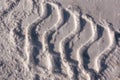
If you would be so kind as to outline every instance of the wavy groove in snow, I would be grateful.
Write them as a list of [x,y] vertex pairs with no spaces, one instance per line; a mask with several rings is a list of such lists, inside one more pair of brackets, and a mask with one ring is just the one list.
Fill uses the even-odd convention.
[[91,77],[92,74],[88,71],[90,70],[87,70],[84,68],[83,57],[84,52],[96,41],[98,37],[97,30],[97,26],[93,20],[92,19],[92,18],[86,15],[82,15],[83,20],[84,18],[89,24],[90,22],[91,31],[92,29],[92,34],[90,38],[88,39],[89,40],[84,43],[85,44],[81,44],[81,46],[77,49],[77,53],[78,59],[77,57],[78,63],[78,65],[81,72],[82,70],[82,74],[86,76],[87,78],[87,80],[92,80]]
[[116,45],[115,34],[115,32],[112,26],[104,20],[101,20],[101,27],[102,25],[107,32],[109,39],[109,45],[97,56],[96,57],[94,64],[94,68],[97,72],[98,73],[102,70],[102,66],[101,65],[102,61],[107,57],[105,56],[108,56],[110,52],[114,50]]

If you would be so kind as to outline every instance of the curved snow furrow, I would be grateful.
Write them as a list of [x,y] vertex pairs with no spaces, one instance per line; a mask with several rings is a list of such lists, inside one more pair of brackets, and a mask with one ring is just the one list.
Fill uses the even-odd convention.
[[73,15],[74,22],[74,26],[75,26],[74,30],[62,39],[59,44],[59,48],[62,61],[62,63],[65,68],[67,72],[68,77],[71,79],[73,79],[74,75],[75,76],[72,70],[71,69],[71,64],[75,64],[71,62],[67,59],[65,47],[67,43],[68,42],[72,40],[75,36],[75,35],[79,33],[81,28],[80,27],[80,13],[73,9],[71,8],[73,7],[68,7],[70,8],[66,8],[66,12],[67,10],[71,15],[72,17]]
[[[27,26],[25,36],[26,34],[25,39],[25,48],[26,56],[26,60],[25,60],[27,65],[28,63],[29,65],[31,55],[34,55],[30,53],[33,52],[33,48],[39,49],[37,48],[39,48],[36,43],[35,45],[33,41],[34,41],[34,39],[31,34],[34,33],[32,34],[36,35],[37,38],[37,33],[35,31],[36,28],[38,24],[39,24],[43,21],[48,17],[48,16],[47,12],[48,14],[47,5],[44,1],[44,0],[43,1],[42,3],[41,1],[41,16],[31,24],[32,25]],[[34,32],[33,30],[34,28]]]
[[[51,62],[49,62],[53,65],[49,66],[50,68],[48,69],[53,70],[50,72],[56,72],[56,70],[59,71],[61,71],[56,69],[58,69],[58,65],[57,64],[61,65],[59,64],[61,63],[56,63],[56,59],[58,62],[60,61],[60,57],[59,53],[57,53],[51,50],[51,45],[50,41],[52,38],[53,34],[57,33],[58,29],[64,25],[64,19],[63,8],[61,7],[62,6],[55,2],[46,2],[49,4],[53,7],[54,7],[58,17],[57,22],[53,25],[54,26],[50,28],[43,33],[43,52],[47,52],[50,57],[51,58],[49,58]],[[50,69],[51,68],[53,69]]]
[[88,38],[88,41],[87,41],[83,44],[77,49],[77,54],[78,58],[77,56],[78,64],[79,68],[83,75],[85,75],[87,80],[92,80],[92,75],[91,77],[92,73],[90,73],[90,71],[85,69],[84,66],[83,55],[86,50],[97,40],[98,36],[97,29],[97,25],[96,24],[92,19],[92,18],[86,15],[82,15],[82,18],[85,20],[89,23],[90,23],[90,26],[92,31],[92,35],[89,40]]
[[97,55],[95,60],[94,63],[94,68],[98,74],[102,69],[103,67],[102,68],[101,63],[104,63],[106,58],[106,56],[108,56],[111,52],[112,51],[115,49],[116,43],[115,36],[115,32],[112,26],[104,20],[101,20],[101,27],[102,25],[107,32],[109,39],[109,46],[108,44],[107,48],[105,48],[98,56]]
[[[63,8],[60,5],[56,3],[51,3],[49,2],[49,4],[51,4],[51,6],[53,6],[56,9],[56,12],[58,16],[58,19],[57,21],[56,24],[53,25],[54,26],[47,30],[43,33],[43,52],[47,51],[49,47],[49,45],[48,45],[48,37],[49,37],[49,35],[53,34],[54,33],[63,25],[63,22],[64,22],[64,18],[63,18]],[[47,2],[48,3],[48,2]]]

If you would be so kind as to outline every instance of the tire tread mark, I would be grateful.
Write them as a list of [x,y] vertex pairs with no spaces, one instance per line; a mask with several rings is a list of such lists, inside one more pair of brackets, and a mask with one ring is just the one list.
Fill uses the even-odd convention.
[[92,75],[91,77],[92,73],[89,73],[91,72],[87,69],[85,69],[84,65],[85,65],[83,57],[84,52],[89,49],[90,46],[97,40],[98,36],[97,29],[97,25],[96,24],[92,18],[93,17],[88,16],[90,15],[84,15],[83,13],[82,17],[86,22],[90,23],[91,28],[92,32],[92,36],[87,40],[89,41],[87,41],[83,44],[77,49],[77,53],[78,59],[77,57],[78,61],[79,68],[83,75],[85,75],[87,78],[87,80],[91,80],[92,79]]
[[[33,50],[37,50],[38,52],[38,48],[37,44],[34,43],[34,39],[35,40],[33,37],[35,36],[32,37],[32,35],[35,35],[37,39],[37,35],[38,36],[35,31],[37,26],[38,25],[47,18],[49,17],[48,13],[47,10],[48,12],[47,5],[44,0],[41,2],[41,15],[37,20],[33,21],[33,23],[26,27],[25,39],[25,43],[24,50],[25,48],[26,58],[25,62],[28,66],[30,63],[30,57],[31,57],[34,55],[33,52],[34,54]],[[36,41],[40,43],[42,42]],[[41,47],[42,49],[42,45],[41,43]],[[34,56],[34,59],[36,56],[38,55]]]
[[[61,66],[58,64],[62,64],[60,62],[60,57],[59,53],[56,52],[51,50],[52,47],[53,49],[54,45],[50,43],[51,38],[52,40],[52,35],[58,32],[59,28],[62,27],[63,23],[64,25],[64,20],[63,15],[64,17],[63,10],[63,9],[59,3],[55,2],[46,2],[49,4],[53,7],[54,7],[58,16],[58,20],[57,20],[56,24],[52,25],[54,26],[44,32],[43,35],[43,52],[47,52],[48,53],[50,58],[49,57],[50,61],[50,64],[49,69],[53,71],[50,72],[61,72],[61,70],[57,70],[61,68],[59,67],[58,69],[58,65]],[[57,61],[60,63],[55,62]]]
[[[81,28],[80,25],[80,18],[79,20],[80,16],[80,13],[75,10],[74,10],[72,6],[69,6],[69,8],[66,8],[66,11],[71,14],[72,17],[73,15],[75,29],[61,40],[59,44],[59,49],[61,54],[62,62],[63,66],[66,68],[67,74],[69,78],[69,79],[73,79],[73,77],[77,76],[75,75],[74,74],[71,70],[71,69],[70,65],[74,65],[76,63],[71,62],[71,59],[70,61],[68,57],[67,59],[65,47],[69,41],[71,41],[75,36],[75,35],[79,33]],[[75,68],[74,70],[76,70]]]
[[115,48],[116,44],[115,36],[115,32],[112,26],[113,25],[111,25],[103,19],[104,20],[100,20],[101,24],[101,27],[102,25],[107,32],[109,38],[109,42],[110,41],[108,46],[106,46],[108,47],[104,49],[96,58],[94,64],[94,68],[98,74],[102,69],[103,69],[101,65],[101,64],[105,62],[104,60],[106,60],[106,59],[109,55]]

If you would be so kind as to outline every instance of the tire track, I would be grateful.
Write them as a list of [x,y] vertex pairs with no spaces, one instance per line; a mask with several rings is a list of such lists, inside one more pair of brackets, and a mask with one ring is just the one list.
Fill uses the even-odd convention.
[[[91,76],[94,75],[94,73],[91,72],[90,69],[86,69],[85,67],[86,63],[85,63],[83,54],[84,54],[95,41],[97,41],[98,37],[97,26],[96,24],[90,16],[86,15],[81,15],[82,14],[71,6],[69,8],[65,8],[65,10],[59,3],[55,2],[51,2],[49,1],[45,2],[45,0],[43,0],[40,5],[41,5],[41,16],[28,26],[26,27],[25,36],[25,42],[24,49],[26,54],[26,58],[24,64],[24,65],[30,72],[30,68],[33,68],[34,72],[33,70],[34,73],[30,73],[33,74],[41,71],[39,70],[38,72],[35,67],[38,65],[39,65],[39,59],[36,57],[38,56],[40,52],[39,52],[41,49],[42,53],[47,53],[44,55],[47,55],[48,67],[48,74],[46,75],[50,75],[55,76],[54,72],[61,73],[61,68],[66,71],[67,71],[67,73],[69,80],[79,80],[78,76],[82,74],[80,74],[75,72],[75,71],[79,72],[83,72],[82,73],[87,80],[91,80],[96,79]],[[81,34],[79,33],[83,30],[82,29],[80,21],[81,16],[86,22],[90,23],[90,26],[92,30],[92,36],[83,44],[77,49],[77,61],[71,59],[71,55],[67,53],[66,46],[67,48],[69,44],[76,35]],[[111,51],[113,51],[115,48],[116,43],[115,38],[115,33],[111,26],[108,25],[110,24],[103,20],[102,22],[101,20],[101,25],[105,28],[108,34],[110,42],[108,47],[100,53],[95,60],[94,65],[94,70],[98,72],[96,74],[95,72],[95,75],[99,75],[103,69],[101,65],[102,61],[103,63],[106,61],[104,61]],[[58,34],[60,28],[66,23],[64,17],[64,11],[68,12],[72,17],[73,17],[75,29],[66,36],[59,42],[59,49],[60,55],[58,52],[54,51],[52,51],[54,47],[55,44],[50,42],[53,37],[53,42],[55,42],[55,39]],[[41,40],[40,42],[38,38],[39,36],[36,30],[37,26],[51,15],[51,13],[49,13],[49,6],[54,7],[56,12],[58,16],[57,22],[51,27],[44,32],[42,36],[43,38],[42,42]],[[40,79],[39,73],[38,75],[34,75],[34,78],[36,79]],[[38,3],[35,3],[34,7],[38,7],[37,4]],[[15,32],[11,35],[17,34],[15,30],[12,30]],[[40,65],[43,69],[42,64],[40,64]],[[15,40],[14,38],[14,42],[16,42]],[[20,36],[22,34],[21,32]],[[63,65],[63,67],[60,66]],[[2,19],[1,16],[0,18]],[[8,14],[7,12],[6,14]],[[50,74],[49,73],[50,70]],[[43,70],[44,72],[44,69]]]
[[[54,26],[44,32],[43,35],[43,52],[48,53],[50,61],[49,70],[53,70],[50,72],[61,72],[61,70],[58,70],[61,68],[57,68],[60,66],[61,63],[60,62],[60,55],[58,53],[51,51],[52,44],[51,46],[50,41],[52,39],[52,35],[58,32],[59,28],[63,26],[64,24],[64,17],[63,19],[64,14],[63,9],[59,3],[55,2],[46,2],[49,4],[53,7],[54,7],[58,16],[58,20],[57,20],[56,24],[52,25]],[[59,63],[56,62],[58,61]],[[60,64],[58,65],[56,64]]]
[[[37,26],[38,25],[43,21],[51,15],[49,14],[48,13],[49,10],[47,9],[49,9],[47,4],[46,4],[44,0],[41,2],[41,16],[31,24],[28,26],[27,25],[25,36],[26,34],[25,39],[25,45],[24,49],[25,47],[26,58],[25,62],[29,67],[30,62],[31,63],[30,59],[31,61],[31,58],[35,60],[33,62],[38,62],[36,60],[39,60],[37,59],[36,58],[39,52],[39,48],[40,50],[42,48],[42,44],[41,43],[38,39],[38,35],[35,30],[36,30]],[[35,53],[34,54],[34,50],[36,52],[37,49],[37,53]],[[36,42],[37,40],[37,44]]]
[[69,78],[69,79],[73,79],[76,75],[74,75],[73,70],[72,72],[71,68],[72,70],[71,65],[75,65],[77,64],[70,62],[72,61],[68,59],[71,57],[69,55],[69,58],[67,57],[65,47],[69,41],[71,41],[75,36],[75,35],[79,33],[81,29],[80,26],[80,14],[81,16],[80,12],[78,12],[75,10],[74,10],[72,6],[69,6],[69,8],[66,8],[66,12],[67,10],[71,15],[72,16],[73,16],[74,21],[75,29],[61,40],[59,44],[59,48],[61,55],[62,63],[65,68],[66,68],[67,74]]
[[86,69],[85,70],[84,64],[85,64],[83,60],[85,60],[83,58],[83,54],[87,51],[85,50],[89,50],[87,49],[96,41],[98,37],[97,26],[96,24],[90,16],[86,15],[82,15],[82,18],[88,22],[89,24],[90,22],[92,33],[92,35],[89,40],[88,38],[88,41],[87,41],[83,44],[77,49],[77,54],[78,58],[77,56],[78,64],[79,68],[83,75],[85,75],[87,80],[93,80],[92,75],[91,77],[92,73],[90,73],[90,71]]
[[109,41],[109,44],[106,49],[103,50],[96,58],[94,64],[94,68],[98,74],[102,69],[103,69],[102,64],[103,63],[105,62],[106,58],[111,52],[112,51],[115,49],[116,43],[115,36],[115,32],[112,26],[104,20],[100,20],[101,24],[101,27],[102,25],[107,32],[109,39],[110,43]]
[[48,39],[47,39],[50,34],[55,33],[55,31],[59,31],[57,30],[62,26],[64,21],[63,18],[63,10],[61,6],[57,3],[50,3],[49,1],[49,5],[50,4],[54,7],[55,7],[58,17],[58,20],[56,24],[52,27],[46,31],[44,32],[43,37],[43,52],[48,50],[49,46],[48,45]]

